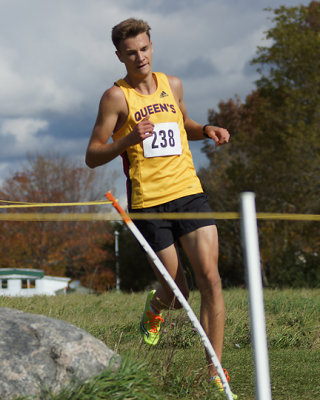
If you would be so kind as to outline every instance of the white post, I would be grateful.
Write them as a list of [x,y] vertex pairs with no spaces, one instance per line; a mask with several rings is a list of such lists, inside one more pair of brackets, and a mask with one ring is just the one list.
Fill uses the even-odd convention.
[[247,273],[247,277],[249,289],[249,296],[252,340],[254,353],[255,369],[256,395],[256,400],[271,400],[271,391],[269,369],[268,353],[264,307],[262,279],[260,261],[258,234],[258,230],[256,217],[255,200],[255,194],[250,192],[245,192],[241,194],[241,219],[242,237]]
[[118,242],[119,232],[117,231],[115,231],[115,250],[116,268],[116,290],[118,294],[120,291],[120,286],[119,269],[119,249]]

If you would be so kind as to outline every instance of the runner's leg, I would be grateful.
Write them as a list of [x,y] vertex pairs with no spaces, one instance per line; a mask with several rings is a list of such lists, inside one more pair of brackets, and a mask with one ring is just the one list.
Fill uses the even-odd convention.
[[[180,241],[185,252],[189,259],[194,271],[201,297],[200,321],[213,347],[220,362],[222,356],[225,316],[225,308],[223,299],[221,282],[218,270],[218,237],[216,225],[209,225],[198,229],[181,237]],[[209,376],[216,374],[215,366],[209,365]],[[207,357],[210,365],[212,361]]]
[[[178,252],[176,245],[173,244],[168,247],[156,253],[179,288],[185,297],[188,298],[189,292],[188,286]],[[180,303],[174,299],[174,295],[167,283],[159,272],[155,267],[154,271],[161,286],[157,290],[151,302],[152,308],[156,311],[161,312],[162,309],[175,308],[181,308]]]

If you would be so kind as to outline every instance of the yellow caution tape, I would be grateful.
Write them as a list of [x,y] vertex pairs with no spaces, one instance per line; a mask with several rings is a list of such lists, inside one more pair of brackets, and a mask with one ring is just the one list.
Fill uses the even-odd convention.
[[[6,209],[25,208],[46,207],[63,207],[72,206],[101,205],[111,204],[111,202],[109,201],[91,201],[87,202],[79,202],[59,203],[22,203],[11,205],[0,205],[0,209]],[[3,199],[2,202],[4,202]]]
[[278,220],[299,221],[320,221],[320,215],[314,214],[294,214],[282,213],[284,214],[278,213],[266,213],[258,212],[257,215],[257,219],[268,220]]
[[[83,221],[122,220],[116,213],[3,213],[0,213],[0,220],[5,221]],[[147,220],[152,219],[204,219],[213,218],[219,220],[231,220],[240,219],[240,214],[237,212],[214,212],[192,213],[133,213],[129,214],[130,218]],[[112,204],[112,202],[103,200],[97,201],[58,203],[38,203],[18,202],[6,200],[0,200],[1,203],[8,203],[4,205],[0,205],[0,209],[36,208],[37,207],[61,207],[80,206],[103,205]],[[314,214],[299,214],[277,213],[267,213],[257,212],[256,217],[260,220],[276,220],[299,221],[320,221],[320,215]]]
[[112,221],[121,220],[121,216],[115,213],[11,213],[7,214],[0,213],[0,221],[17,221],[21,222],[26,221],[53,221],[60,222],[67,221],[65,222],[84,221]]
[[[0,213],[0,220],[3,221],[116,221],[121,220],[121,217],[115,213]],[[133,220],[138,219],[148,220],[149,219],[169,219],[173,220],[180,219],[204,219],[213,218],[217,220],[235,220],[240,219],[240,214],[236,212],[211,212],[209,213],[130,213],[129,215]],[[270,213],[257,213],[256,217],[259,220],[276,220],[299,221],[320,221],[320,215],[310,214],[292,214]]]

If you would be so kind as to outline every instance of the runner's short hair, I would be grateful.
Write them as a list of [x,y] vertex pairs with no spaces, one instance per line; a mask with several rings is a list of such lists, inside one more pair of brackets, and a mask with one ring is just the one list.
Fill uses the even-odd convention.
[[150,40],[150,32],[151,28],[146,21],[140,19],[130,18],[123,21],[116,25],[112,29],[112,42],[118,51],[121,42],[129,37],[134,37],[141,33],[146,33]]

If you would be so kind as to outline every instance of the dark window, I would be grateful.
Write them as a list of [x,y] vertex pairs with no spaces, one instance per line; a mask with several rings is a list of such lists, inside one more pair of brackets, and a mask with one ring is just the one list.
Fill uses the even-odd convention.
[[0,280],[1,284],[1,288],[3,289],[7,289],[8,287],[8,280],[6,279],[2,280]]

